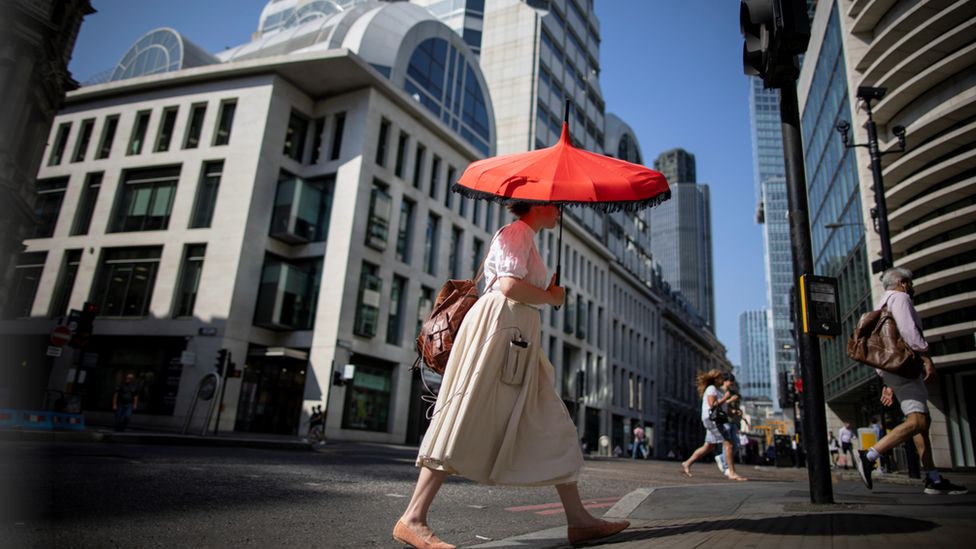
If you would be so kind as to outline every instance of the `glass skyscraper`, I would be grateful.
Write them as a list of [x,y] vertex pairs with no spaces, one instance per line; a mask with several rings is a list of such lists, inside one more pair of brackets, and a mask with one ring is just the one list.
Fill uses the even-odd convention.
[[792,370],[796,362],[796,352],[793,334],[793,324],[790,312],[790,297],[793,285],[792,252],[787,214],[788,208],[782,138],[779,115],[779,92],[774,89],[765,89],[760,78],[754,76],[749,78],[750,86],[750,112],[752,124],[753,166],[755,177],[755,191],[759,207],[756,218],[763,226],[767,296],[769,307],[766,351],[769,379],[767,395],[778,410],[777,389],[777,373]]
[[739,321],[741,356],[741,365],[737,373],[737,381],[744,398],[759,399],[769,398],[772,382],[770,375],[768,346],[769,338],[768,328],[770,311],[766,309],[746,311],[740,314]]
[[[858,185],[857,165],[853,150],[845,148],[835,129],[838,120],[851,120],[850,101],[840,22],[835,8],[829,18],[805,103],[801,105],[804,152],[808,191],[811,233],[816,274],[837,277],[839,288],[839,308],[842,334],[851,334],[859,318],[870,306],[870,274],[865,244],[865,230],[861,218],[862,205]],[[845,392],[855,398],[855,389],[874,377],[873,371],[849,360],[847,356],[844,337],[821,341],[826,401],[844,400]],[[826,228],[827,224],[840,224],[839,228]]]

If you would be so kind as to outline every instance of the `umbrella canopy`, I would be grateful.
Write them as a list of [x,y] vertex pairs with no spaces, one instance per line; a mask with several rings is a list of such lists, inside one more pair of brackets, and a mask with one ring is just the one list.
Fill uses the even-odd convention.
[[656,205],[671,197],[667,180],[661,173],[640,165],[594,153],[574,147],[569,137],[568,125],[564,122],[560,139],[554,146],[530,152],[499,156],[477,161],[469,165],[454,187],[455,191],[472,198],[487,199],[505,203],[514,202],[542,203],[560,205],[583,205],[607,211],[627,210],[632,211]]

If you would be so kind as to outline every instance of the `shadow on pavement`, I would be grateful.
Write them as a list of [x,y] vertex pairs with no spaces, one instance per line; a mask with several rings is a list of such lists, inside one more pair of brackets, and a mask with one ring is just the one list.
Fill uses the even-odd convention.
[[882,534],[901,534],[928,531],[938,527],[937,523],[911,518],[880,515],[851,513],[828,513],[826,514],[783,516],[754,519],[739,518],[707,521],[665,526],[638,528],[626,531],[608,540],[603,541],[601,545],[656,539],[679,535],[728,530],[735,530],[754,533],[780,535],[813,536],[866,536]]

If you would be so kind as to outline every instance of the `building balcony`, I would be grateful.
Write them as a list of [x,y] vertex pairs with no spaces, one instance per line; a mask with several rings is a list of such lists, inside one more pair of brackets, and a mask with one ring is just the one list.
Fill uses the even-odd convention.
[[920,317],[925,318],[966,307],[976,307],[976,292],[965,292],[954,295],[922,304],[915,307]]
[[976,150],[962,152],[939,163],[930,166],[921,171],[917,172],[894,186],[886,190],[886,200],[889,210],[893,211],[903,206],[924,190],[940,181],[944,181],[976,168]]
[[899,208],[889,212],[889,226],[893,234],[901,231],[906,225],[939,209],[976,194],[976,177],[971,177],[962,181],[924,195],[918,199],[903,205]]
[[976,205],[970,205],[931,219],[898,234],[890,239],[893,253],[898,254],[941,233],[954,229],[972,222],[976,217]]
[[962,253],[976,249],[976,234],[967,234],[913,253],[896,260],[896,266],[907,268],[914,271],[920,267],[948,257],[953,255]]
[[933,64],[929,65],[909,79],[896,89],[890,90],[883,100],[878,103],[874,111],[874,119],[879,123],[885,124],[906,107],[926,92],[948,79],[958,75],[976,62],[976,42],[945,57]]
[[976,142],[976,120],[963,126],[926,141],[922,145],[912,148],[887,166],[883,171],[885,180],[894,183],[901,181],[911,176],[912,172],[922,166],[927,165],[950,154],[954,151],[963,149]]
[[925,337],[934,340],[944,338],[951,338],[968,334],[976,333],[976,321],[971,321],[950,325],[927,329],[925,332]]
[[931,291],[940,287],[976,277],[976,263],[971,263],[938,271],[929,275],[917,278],[913,281],[916,292],[920,294]]
[[856,33],[867,33],[873,31],[876,25],[892,6],[896,5],[899,0],[856,0],[851,6],[847,14],[856,19],[852,27],[851,32]]
[[976,362],[976,352],[964,352],[937,356],[933,356],[933,363],[938,368],[948,368],[958,366],[970,366]]

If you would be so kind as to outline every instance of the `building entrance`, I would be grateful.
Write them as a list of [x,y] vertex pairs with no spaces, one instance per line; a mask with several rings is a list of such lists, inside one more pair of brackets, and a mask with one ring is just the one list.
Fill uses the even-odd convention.
[[289,435],[297,435],[303,400],[307,361],[288,357],[249,356],[244,371],[235,427],[236,431]]

